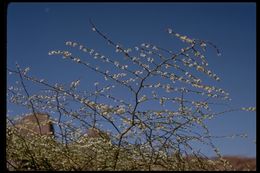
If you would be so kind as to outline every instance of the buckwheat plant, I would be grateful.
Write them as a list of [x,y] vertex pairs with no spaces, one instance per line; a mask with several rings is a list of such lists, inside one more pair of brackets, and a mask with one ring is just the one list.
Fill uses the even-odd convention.
[[[16,84],[8,87],[8,101],[28,109],[34,115],[38,112],[43,112],[51,115],[51,120],[55,127],[55,136],[36,134],[29,138],[20,135],[14,124],[15,120],[7,115],[7,167],[12,170],[233,170],[232,166],[224,160],[218,148],[213,144],[212,139],[216,137],[211,135],[206,124],[207,121],[231,111],[255,111],[255,107],[224,110],[216,113],[214,105],[225,104],[230,100],[228,92],[221,88],[204,82],[203,77],[208,77],[215,81],[220,81],[220,77],[209,68],[205,53],[210,46],[220,56],[220,50],[211,42],[193,38],[177,33],[172,29],[166,30],[170,37],[179,39],[186,46],[178,50],[167,49],[151,43],[145,43],[129,48],[115,42],[102,32],[90,21],[93,32],[102,37],[117,56],[111,57],[90,47],[74,41],[65,41],[68,50],[53,50],[47,54],[54,57],[61,57],[66,61],[77,64],[86,68],[86,74],[90,75],[94,73],[102,76],[104,80],[98,81],[93,84],[93,88],[89,88],[85,91],[80,90],[81,81],[77,79],[68,84],[56,83],[51,83],[46,79],[39,79],[28,74],[29,68],[22,69],[17,63],[15,69],[8,69],[9,74],[18,77]],[[219,159],[212,160],[206,157],[199,149],[194,147],[196,143],[211,147]],[[86,132],[88,128],[97,131],[97,137],[90,137]],[[77,50],[85,53],[84,57],[73,55],[69,50]],[[42,88],[35,91],[29,91],[29,85],[38,86]],[[125,95],[120,95],[117,91],[122,91]]]

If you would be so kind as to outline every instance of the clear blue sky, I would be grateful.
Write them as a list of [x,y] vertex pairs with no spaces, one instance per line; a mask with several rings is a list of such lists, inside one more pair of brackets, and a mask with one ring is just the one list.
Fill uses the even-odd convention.
[[[36,3],[13,3],[8,6],[7,23],[7,66],[14,69],[14,63],[17,62],[23,67],[31,67],[31,74],[40,78],[44,78],[51,82],[70,82],[76,78],[84,78],[87,84],[96,80],[95,76],[84,73],[84,69],[65,61],[58,57],[48,56],[49,50],[66,49],[64,42],[68,40],[76,41],[103,52],[109,52],[107,45],[99,36],[92,32],[88,21],[90,17],[101,30],[109,35],[114,40],[121,43],[125,46],[130,47],[146,42],[155,43],[164,47],[174,49],[176,42],[165,32],[168,27],[172,28],[177,32],[185,34],[194,38],[209,40],[218,45],[222,52],[222,56],[219,57],[211,53],[212,56],[208,57],[210,68],[218,74],[222,79],[219,86],[225,89],[229,92],[232,99],[231,104],[234,108],[245,106],[256,106],[256,5],[253,3],[126,3],[122,4],[116,3]],[[256,156],[256,145],[252,142],[256,137],[256,113],[248,112],[232,112],[209,123],[209,127],[214,135],[226,135],[236,133],[248,133],[248,139],[222,139],[214,141],[224,155],[235,155]],[[12,80],[8,78],[8,83]],[[209,50],[210,53],[215,50]]]

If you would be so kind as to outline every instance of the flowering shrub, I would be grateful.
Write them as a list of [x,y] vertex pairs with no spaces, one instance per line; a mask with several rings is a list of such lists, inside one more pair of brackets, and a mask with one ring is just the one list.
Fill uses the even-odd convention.
[[[104,81],[94,82],[94,91],[88,90],[83,92],[79,90],[80,80],[72,81],[70,85],[49,83],[46,79],[39,79],[28,74],[29,68],[23,69],[16,63],[16,70],[8,69],[9,73],[17,75],[20,81],[14,86],[8,87],[8,100],[12,103],[28,108],[34,114],[38,112],[45,112],[51,115],[51,120],[56,128],[55,136],[47,136],[36,134],[28,139],[19,134],[12,119],[8,117],[7,126],[7,164],[9,169],[26,170],[154,170],[200,170],[233,169],[231,165],[223,159],[219,151],[211,141],[212,136],[204,122],[229,111],[243,110],[248,111],[255,111],[255,107],[225,110],[221,112],[214,111],[214,101],[229,102],[229,95],[224,89],[205,83],[200,76],[205,75],[216,81],[220,81],[220,77],[209,69],[205,54],[208,47],[213,47],[220,56],[220,51],[215,45],[208,41],[190,38],[168,28],[168,34],[181,40],[187,46],[175,52],[150,43],[143,43],[139,46],[128,48],[114,42],[100,31],[91,21],[93,31],[100,36],[123,58],[119,59],[106,56],[102,53],[74,41],[66,41],[65,44],[72,49],[77,49],[85,53],[88,58],[81,58],[74,55],[68,50],[54,50],[49,52],[49,56],[60,56],[64,59],[85,67],[88,72],[93,72],[102,76]],[[207,159],[201,152],[192,146],[194,142],[209,146],[217,153],[218,160]],[[46,88],[32,95],[24,81]],[[87,135],[85,129],[95,128],[104,134],[97,137],[91,137]],[[124,96],[116,94],[116,90],[122,90],[125,94]],[[88,61],[104,64],[102,68]]]

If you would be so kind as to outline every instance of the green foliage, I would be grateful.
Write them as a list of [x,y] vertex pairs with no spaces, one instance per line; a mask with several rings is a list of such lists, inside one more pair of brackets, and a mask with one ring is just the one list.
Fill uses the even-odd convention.
[[[41,136],[37,134],[34,134],[29,138],[19,135],[14,127],[9,126],[7,129],[7,165],[10,170],[63,170],[67,171],[84,170],[114,170],[115,158],[118,149],[116,145],[114,145],[108,140],[100,138],[94,138],[82,137],[76,142],[65,145],[56,141],[53,136]],[[157,153],[152,153],[148,150],[139,146],[128,145],[120,148],[120,152],[117,165],[116,170],[192,170],[213,170],[220,161],[212,161],[195,156],[190,158],[184,157],[179,153],[176,153],[170,156],[163,152],[159,152],[157,157],[151,161],[151,154],[155,154]]]

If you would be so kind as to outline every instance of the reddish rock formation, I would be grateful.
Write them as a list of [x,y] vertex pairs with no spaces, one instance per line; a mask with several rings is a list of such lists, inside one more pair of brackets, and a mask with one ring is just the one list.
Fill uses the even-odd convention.
[[[27,115],[21,119],[21,120],[16,123],[16,127],[18,127],[22,135],[27,135],[31,133],[35,133],[45,135],[53,135],[54,133],[54,129],[52,124],[49,118],[49,114],[37,113],[36,116],[33,114]],[[37,121],[38,118],[38,122]],[[39,122],[39,124],[37,123]]]
[[87,133],[87,137],[94,138],[103,138],[109,140],[109,135],[106,133],[98,129],[94,128],[90,128],[88,129],[86,135]]

